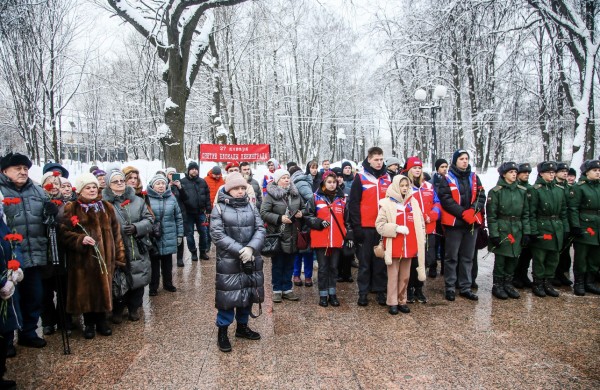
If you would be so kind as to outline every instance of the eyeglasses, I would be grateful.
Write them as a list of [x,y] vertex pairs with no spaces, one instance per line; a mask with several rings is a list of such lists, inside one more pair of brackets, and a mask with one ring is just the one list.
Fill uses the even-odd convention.
[[112,183],[110,184],[122,184],[126,182],[125,180],[115,180],[110,182]]

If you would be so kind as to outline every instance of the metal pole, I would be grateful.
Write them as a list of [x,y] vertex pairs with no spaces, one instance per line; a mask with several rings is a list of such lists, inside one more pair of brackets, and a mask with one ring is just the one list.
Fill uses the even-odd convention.
[[436,116],[436,112],[437,106],[433,106],[429,109],[431,109],[431,116],[432,138],[432,160],[431,158],[432,167],[433,171],[431,172],[435,171],[435,163],[437,156],[437,136],[435,122]]

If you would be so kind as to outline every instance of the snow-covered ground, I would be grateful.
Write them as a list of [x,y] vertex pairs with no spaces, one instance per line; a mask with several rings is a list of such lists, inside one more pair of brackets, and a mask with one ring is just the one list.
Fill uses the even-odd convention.
[[[122,163],[118,162],[105,162],[97,164],[101,169],[107,170],[111,167],[121,168],[132,165],[139,170],[144,184],[148,182],[157,171],[165,169],[164,162],[157,160],[150,161],[146,160],[134,160]],[[83,172],[88,172],[92,164],[66,160],[63,164],[70,173],[70,177],[73,183],[75,178]],[[486,173],[479,175],[486,192],[495,186],[499,176],[497,172],[496,168],[490,168]],[[266,164],[259,164],[253,168],[254,176],[259,181],[268,171]],[[201,161],[200,164],[200,177],[203,177],[218,163]],[[35,165],[30,169],[30,176],[34,181],[39,182],[42,176],[42,167]],[[537,170],[533,166],[533,171],[530,176],[530,183],[533,184],[537,175]],[[342,161],[338,161],[331,164],[332,167],[341,167]],[[355,166],[355,162],[350,162]],[[220,167],[225,167],[221,163]],[[302,167],[303,171],[306,168]]]

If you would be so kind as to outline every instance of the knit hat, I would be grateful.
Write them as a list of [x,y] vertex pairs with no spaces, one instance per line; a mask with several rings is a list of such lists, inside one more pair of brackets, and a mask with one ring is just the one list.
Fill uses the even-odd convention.
[[95,177],[104,176],[106,175],[106,172],[104,170],[98,169],[94,171],[93,174]]
[[172,173],[176,173],[177,172],[175,168],[173,167],[167,167],[165,171],[167,175],[168,175]]
[[55,177],[55,173],[54,175],[53,171],[49,171],[43,174],[40,184],[43,186],[44,182],[50,177]]
[[96,177],[91,173],[82,173],[82,174],[78,176],[76,180],[76,184],[77,192],[80,193],[85,187],[86,186],[90,184],[94,184],[98,187],[99,187],[99,183]]
[[291,176],[289,172],[287,170],[283,169],[277,169],[273,174],[273,181],[277,186],[278,181],[285,175]]
[[581,168],[581,174],[584,175],[590,170],[596,168],[600,168],[600,160],[587,160],[581,165],[580,170]]
[[190,170],[194,169],[199,170],[199,164],[194,161],[192,161],[188,164],[187,169],[188,174]]
[[512,170],[514,170],[518,172],[518,165],[514,162],[504,162],[499,168],[498,166],[498,171],[501,177],[502,176]]
[[335,173],[337,177],[343,177],[343,172],[342,168],[337,167],[333,167],[331,171]]
[[566,163],[562,162],[558,162],[557,165],[557,173],[558,171],[567,170],[568,172],[569,167]]
[[59,171],[61,174],[61,176],[68,178],[69,174],[68,170],[64,168],[61,164],[57,163],[48,163],[46,164],[45,164],[42,170],[43,175],[44,174],[48,173],[46,172]]
[[222,170],[221,169],[219,166],[214,166],[211,170],[211,172],[215,175],[220,175],[222,174]]
[[89,172],[92,173],[96,170],[100,168],[96,165],[92,165],[89,169]]
[[401,165],[401,163],[399,159],[395,157],[389,157],[385,160],[385,164],[388,168],[392,165],[398,165],[399,168]]
[[236,167],[239,168],[239,163],[235,162],[230,162],[226,165],[225,170],[227,173],[229,169],[232,168]]
[[405,170],[407,171],[414,167],[418,166],[422,168],[423,166],[422,162],[418,157],[414,156],[407,158],[406,166]]
[[11,152],[5,156],[0,159],[0,170],[4,170],[12,166],[16,166],[23,165],[27,166],[28,169],[31,168],[32,164],[31,160],[26,156],[19,153],[13,153]]
[[297,165],[293,166],[289,169],[290,176],[294,174],[295,172],[300,171],[301,171],[301,168]]
[[107,183],[110,184],[113,180],[114,177],[121,176],[125,181],[125,174],[119,170],[113,170],[109,172],[107,176]]
[[288,161],[287,166],[288,171],[294,166],[295,166],[299,165],[295,162],[289,162]]
[[532,171],[531,165],[528,163],[523,163],[518,165],[518,173],[531,173]]
[[166,185],[168,183],[168,179],[163,175],[156,175],[152,177],[152,178],[149,182],[148,186],[152,188],[153,188],[156,182],[160,181],[164,181]]
[[337,176],[335,172],[333,170],[329,170],[329,171],[324,172],[321,179],[321,185],[325,185],[324,184],[327,178],[331,177],[337,180]]
[[69,179],[61,176],[60,178],[59,176],[61,186],[65,184],[67,184],[71,185],[71,183]]
[[122,169],[122,171],[125,176],[129,176],[131,173],[135,173],[139,175],[139,170],[136,168],[132,166],[127,166]]
[[568,176],[577,176],[576,171],[575,169],[571,167],[570,169],[569,167]]
[[440,166],[443,164],[448,164],[448,161],[444,159],[437,159],[434,164],[436,171],[439,170]]
[[249,186],[247,182],[239,172],[231,172],[233,173],[229,174],[225,181],[225,192],[229,192],[232,189],[238,187],[244,187]]
[[539,163],[537,166],[538,173],[552,172],[556,172],[557,168],[557,166],[556,162],[552,161],[546,161]]
[[452,158],[452,165],[456,165],[458,158],[465,154],[470,157],[468,152],[467,151],[463,149],[459,149],[454,152]]
[[346,166],[348,166],[352,168],[352,164],[348,161],[344,161],[341,166],[342,171]]

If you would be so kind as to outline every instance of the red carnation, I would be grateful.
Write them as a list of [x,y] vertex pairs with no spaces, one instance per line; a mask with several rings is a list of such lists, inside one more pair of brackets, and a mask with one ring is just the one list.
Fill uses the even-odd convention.
[[15,259],[12,259],[8,261],[7,268],[10,270],[17,271],[20,267],[20,263],[19,261]]
[[21,198],[6,198],[2,200],[3,204],[7,206],[11,205],[15,205],[21,203]]
[[515,243],[516,241],[513,235],[512,234],[508,234],[508,236],[507,237],[511,245]]
[[78,225],[79,223],[79,218],[75,215],[70,218],[71,222],[74,227]]
[[12,234],[7,234],[4,238],[4,240],[9,241],[16,241],[21,242],[23,241],[23,237],[21,234],[15,233],[10,233]]
[[60,200],[56,199],[53,199],[49,201],[51,202],[58,206],[60,206],[64,203]]
[[73,192],[76,192],[76,187],[73,187],[71,188]]
[[142,192],[141,190],[141,194],[144,196],[148,195],[147,194],[147,191],[143,190]]
[[132,202],[130,201],[132,200],[129,199],[125,200],[125,201],[121,203],[121,207],[124,207],[130,204]]
[[595,236],[596,232],[590,227],[589,226],[586,230],[591,236]]
[[46,191],[50,191],[54,189],[54,184],[50,183],[49,183],[45,185],[44,184],[44,188]]
[[548,241],[552,240],[552,235],[550,234],[544,234],[543,236],[543,240],[548,240]]
[[56,170],[52,172],[52,175],[56,177],[60,176],[61,174],[61,172],[60,171],[56,171]]

